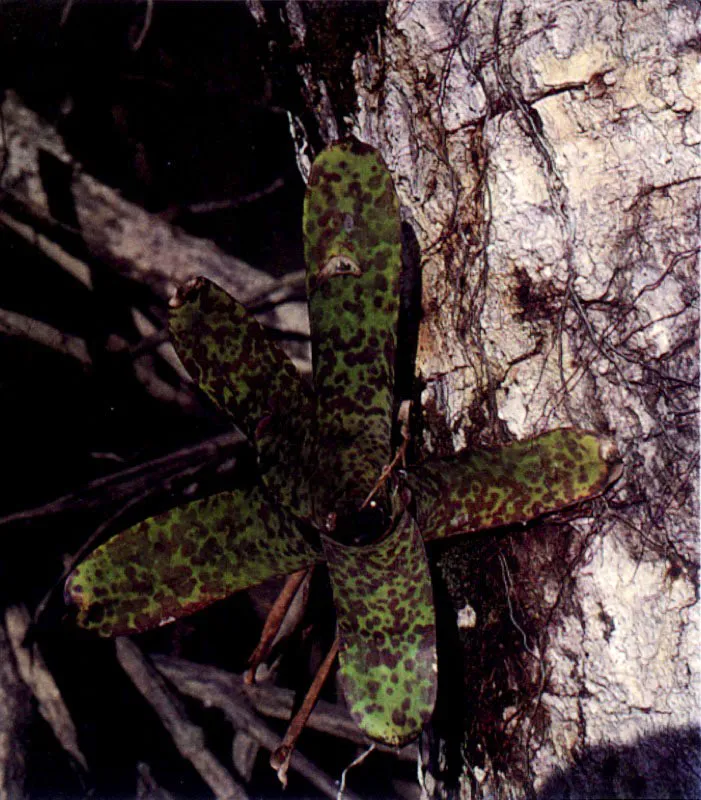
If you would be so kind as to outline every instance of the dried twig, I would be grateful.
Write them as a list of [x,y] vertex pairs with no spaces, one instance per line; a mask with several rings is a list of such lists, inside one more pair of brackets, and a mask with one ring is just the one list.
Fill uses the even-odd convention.
[[[295,574],[289,577],[285,587],[289,590],[294,587],[296,591],[290,592],[289,602],[283,602],[279,595],[274,607],[268,615],[260,643],[250,660],[251,665],[243,680],[248,686],[255,681],[259,668],[268,657],[271,650],[276,644],[298,628],[306,608],[313,569],[299,571],[300,581],[295,580]],[[235,736],[232,751],[233,762],[242,776],[250,776],[260,748],[260,743],[244,732],[238,731]],[[270,681],[277,671],[277,663],[266,668],[266,676]],[[271,624],[274,617],[276,624]],[[265,627],[270,628],[266,633]]]
[[116,640],[117,659],[137,688],[159,716],[164,726],[171,736],[180,754],[191,762],[202,778],[218,798],[230,800],[247,800],[246,792],[205,746],[202,729],[191,722],[180,707],[179,702],[167,687],[161,675],[147,660],[136,645],[127,638],[121,637]]
[[137,783],[136,800],[174,800],[173,796],[156,782],[151,773],[149,765],[144,762],[138,762],[137,767],[138,776]]
[[0,225],[4,226],[18,235],[48,258],[52,260],[59,266],[88,289],[92,289],[92,280],[90,267],[82,260],[70,254],[55,241],[48,236],[38,231],[35,227],[12,216],[3,208],[0,212]]
[[265,24],[266,20],[266,15],[264,6],[261,0],[245,0],[246,6],[256,22],[258,26]]
[[[209,278],[240,300],[268,327],[280,333],[281,345],[304,375],[310,371],[309,328],[304,289],[304,271],[300,270],[276,280],[228,256],[212,253],[213,245],[189,238],[170,227],[158,230],[167,223],[153,216],[153,224],[140,218],[147,212],[125,204],[121,198],[103,197],[100,206],[108,217],[112,213],[120,219],[120,226],[129,229],[129,241],[96,242],[94,257],[103,266],[149,285],[156,296],[168,296],[173,286],[199,274]],[[0,223],[26,240],[87,288],[92,289],[92,272],[83,252],[77,257],[62,244],[66,233],[89,244],[90,229],[76,230],[50,217],[49,212],[31,198],[8,193],[5,205],[15,208],[16,216],[9,214],[6,207],[0,210]],[[146,348],[155,343],[159,354],[181,375],[182,369],[171,347],[161,340],[162,332],[155,332],[151,327]],[[160,398],[169,390],[151,369],[145,374],[142,364],[139,379]],[[188,391],[170,390],[170,398],[186,408],[192,406],[192,398]],[[110,228],[110,223],[101,218],[92,220],[93,206],[85,209],[90,224]],[[125,351],[134,359],[146,349],[139,344],[134,348],[125,347]],[[151,263],[141,263],[140,256],[153,248]],[[167,264],[162,263],[164,249],[169,256]],[[136,308],[135,321],[139,327],[139,314]],[[145,231],[149,232],[149,238],[144,242]]]
[[52,232],[60,242],[67,231],[66,225],[53,217],[39,172],[39,152],[44,151],[73,169],[70,187],[80,230],[67,232],[79,235],[79,245],[115,272],[150,286],[160,296],[167,297],[173,284],[180,284],[193,275],[205,275],[243,301],[273,288],[276,282],[270,276],[225,253],[210,242],[190,236],[121,197],[118,192],[101,183],[82,170],[69,153],[57,131],[24,105],[13,92],[7,91],[2,104],[7,129],[8,165],[0,187],[4,193],[4,211],[9,203],[20,211],[36,231]]
[[242,196],[230,198],[225,200],[202,202],[189,205],[187,208],[190,213],[197,214],[202,214],[245,206],[276,192],[283,187],[285,182],[283,178],[279,177],[262,189]]
[[250,667],[245,676],[245,683],[254,684],[257,667],[266,660],[272,648],[285,617],[299,588],[313,569],[313,568],[300,570],[287,577],[283,588],[278,595],[268,614],[261,634],[259,643],[252,654],[249,660]]
[[[159,355],[182,379],[184,371],[172,348],[167,342],[167,334],[156,329],[137,308],[132,308],[131,312],[136,326],[145,338],[138,346],[130,347],[125,344],[123,349],[134,361],[135,376],[153,396],[160,400],[177,404],[187,410],[192,409],[194,398],[191,391],[181,389],[160,378],[149,359],[143,358],[154,345],[154,338]],[[28,339],[78,361],[86,369],[92,362],[87,341],[82,337],[59,330],[41,320],[31,318],[10,310],[0,309],[0,331]],[[29,225],[16,219],[0,209],[0,223],[19,235],[53,261],[88,289],[92,289],[92,278],[90,266],[69,253],[49,237],[39,232]]]
[[409,418],[411,403],[410,401],[403,401],[401,405],[399,418],[401,422],[401,431],[402,441],[390,463],[384,466],[381,474],[373,487],[360,506],[360,510],[365,509],[371,502],[375,495],[391,475],[397,464],[401,461],[402,465],[406,467],[406,453],[410,439]]
[[352,769],[362,764],[375,749],[376,745],[373,743],[356,758],[343,770],[336,800],[342,800],[346,795],[346,784],[348,772]]
[[[220,707],[221,698],[226,698],[230,703],[275,719],[289,720],[293,714],[295,693],[291,690],[266,683],[247,685],[242,676],[224,671],[213,667],[163,655],[154,655],[152,659],[157,668],[183,691],[198,697],[205,705]],[[346,708],[320,699],[306,724],[308,728],[366,746],[370,743],[351,718]],[[378,744],[378,751],[395,754],[398,759],[415,761],[417,756],[417,745],[411,744],[399,749]]]
[[12,651],[10,641],[2,621],[0,621],[0,798],[24,798],[25,766],[25,737],[32,713],[32,702],[31,693],[20,677]]
[[74,359],[84,366],[89,366],[91,360],[85,340],[77,336],[65,333],[42,321],[28,317],[22,314],[4,309],[0,309],[0,333],[24,338]]
[[305,283],[306,275],[306,270],[299,270],[281,277],[274,287],[248,300],[246,304],[247,310],[252,313],[256,313],[268,307],[279,305],[294,299],[306,299]]
[[135,53],[141,48],[151,25],[152,21],[154,6],[154,0],[146,0],[146,10],[142,28],[137,38],[132,45],[132,49]]
[[23,643],[31,622],[29,611],[23,606],[10,606],[5,613],[6,628],[20,677],[32,692],[37,702],[39,711],[51,728],[62,747],[84,770],[88,769],[86,760],[78,744],[77,731],[57,685],[46,665],[35,641],[29,650]]
[[281,743],[271,755],[270,764],[276,771],[281,784],[286,788],[287,782],[287,774],[297,742],[318,700],[322,688],[329,674],[339,650],[339,638],[336,637],[330,649],[318,670],[300,708],[292,719]]
[[59,23],[62,28],[66,23],[72,7],[74,3],[74,0],[67,0],[62,10],[61,18]]
[[236,770],[247,782],[251,780],[256,760],[260,751],[260,743],[253,737],[246,733],[241,731],[237,731],[234,736],[232,747],[232,762]]
[[244,441],[243,434],[233,431],[212,437],[164,456],[92,481],[76,491],[57,498],[43,505],[13,513],[0,518],[0,526],[21,522],[27,522],[79,509],[83,512],[95,508],[103,507],[107,499],[113,504],[147,487],[162,485],[166,489],[168,482],[176,478],[193,477],[201,470],[226,460]]
[[[216,669],[174,658],[154,655],[153,661],[158,670],[182,692],[201,701],[205,706],[218,708],[223,712],[237,731],[244,731],[259,742],[265,749],[272,752],[281,745],[281,738],[262,721],[247,698],[249,692],[254,695],[261,686],[245,687],[242,678]],[[337,786],[331,777],[299,752],[293,752],[289,768],[297,772],[332,800],[336,798]],[[346,800],[359,800],[358,796],[346,792]]]

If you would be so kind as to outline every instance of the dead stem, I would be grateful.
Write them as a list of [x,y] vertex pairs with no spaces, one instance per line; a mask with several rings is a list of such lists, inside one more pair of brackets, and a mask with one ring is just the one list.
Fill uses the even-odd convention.
[[401,431],[402,441],[390,463],[384,467],[380,476],[375,484],[361,505],[360,510],[364,510],[392,473],[397,464],[401,460],[402,466],[406,466],[406,451],[410,440],[409,423],[410,401],[404,401],[400,407],[399,416],[401,423]]
[[287,773],[297,741],[313,709],[339,650],[339,640],[338,635],[321,665],[306,695],[300,708],[293,718],[279,747],[271,755],[270,762],[284,788],[287,784]]
[[244,680],[246,684],[251,685],[255,682],[256,669],[269,655],[282,624],[296,594],[306,577],[312,573],[313,567],[300,570],[288,576],[282,589],[276,599],[268,614],[258,643],[249,660],[249,668],[245,675]]

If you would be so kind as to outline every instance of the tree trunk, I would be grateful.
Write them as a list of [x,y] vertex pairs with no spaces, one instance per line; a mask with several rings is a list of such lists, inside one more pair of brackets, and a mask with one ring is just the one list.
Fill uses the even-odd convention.
[[[352,102],[347,98],[351,75],[327,72],[332,53],[340,71],[348,66],[338,44],[349,16],[328,18],[324,35],[317,19],[329,8],[288,2],[286,10],[308,111],[294,121],[313,142],[349,132],[381,150],[395,178],[405,217],[420,245],[423,309],[416,365],[421,388],[424,451],[444,454],[467,447],[499,444],[561,426],[576,426],[612,434],[624,459],[625,475],[605,496],[566,516],[537,523],[524,531],[476,536],[436,551],[436,591],[448,596],[439,662],[441,693],[433,727],[426,793],[438,797],[459,785],[460,797],[643,797],[698,796],[698,616],[697,612],[698,310],[700,88],[695,8],[686,2],[480,2],[397,0],[388,2],[377,30],[354,41]],[[249,7],[264,31],[267,8],[251,0]]]

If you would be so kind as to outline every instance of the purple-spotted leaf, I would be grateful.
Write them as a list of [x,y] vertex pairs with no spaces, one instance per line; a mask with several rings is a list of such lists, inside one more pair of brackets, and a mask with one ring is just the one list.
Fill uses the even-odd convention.
[[293,364],[257,320],[250,316],[240,303],[205,278],[197,278],[180,290],[171,305],[169,320],[171,339],[184,366],[203,391],[217,406],[229,414],[257,448],[261,477],[279,503],[306,519],[310,517],[308,466],[312,461],[314,405],[313,397]]
[[599,494],[621,474],[620,459],[612,440],[592,433],[575,429],[559,429],[491,451],[469,451],[455,458],[424,463],[410,471],[408,481],[416,499],[416,518],[425,541],[520,522],[526,522],[546,513],[560,510]]
[[396,337],[399,302],[398,282],[401,265],[400,224],[398,202],[390,174],[378,153],[370,147],[350,139],[324,150],[313,163],[304,205],[304,234],[319,439],[315,485],[317,521],[322,522],[329,513],[353,511],[370,491],[391,457],[390,444]]
[[377,542],[361,547],[349,547],[323,535],[322,542],[331,580],[339,627],[341,680],[345,697],[354,721],[371,738],[392,745],[400,745],[417,736],[432,714],[436,696],[437,676],[435,619],[431,581],[426,555],[419,529],[411,516],[405,511],[390,534]]
[[144,521],[116,535],[94,551],[70,574],[65,589],[65,599],[78,607],[78,624],[106,636],[129,634],[172,622],[231,594],[258,584],[270,577],[285,575],[315,563],[322,556],[308,544],[290,516],[268,503],[261,489],[254,487],[225,492],[186,504]]

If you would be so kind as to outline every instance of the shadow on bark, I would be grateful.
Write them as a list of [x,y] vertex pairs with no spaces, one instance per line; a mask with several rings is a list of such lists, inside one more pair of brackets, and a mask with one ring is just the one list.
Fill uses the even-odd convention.
[[598,800],[602,798],[633,800],[645,798],[675,798],[686,800],[701,797],[701,731],[697,728],[670,729],[642,738],[630,746],[603,745],[586,749],[574,766],[553,776],[537,795],[537,800]]

